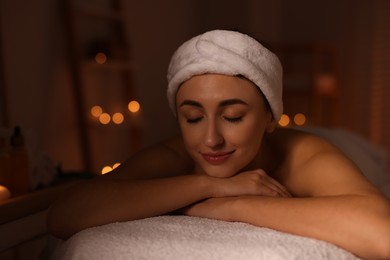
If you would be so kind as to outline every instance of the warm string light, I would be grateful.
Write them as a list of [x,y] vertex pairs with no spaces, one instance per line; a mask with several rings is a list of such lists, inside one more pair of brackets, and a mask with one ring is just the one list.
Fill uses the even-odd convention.
[[103,112],[102,108],[101,107],[101,106],[96,105],[91,108],[91,112],[92,116],[96,117],[98,118]]
[[107,55],[105,53],[101,52],[100,52],[96,54],[95,57],[95,62],[99,64],[104,64],[107,60]]
[[[297,126],[302,126],[306,124],[306,116],[302,113],[298,113],[294,115],[293,119],[293,123]],[[278,123],[280,126],[285,127],[289,126],[291,122],[291,120],[289,116],[285,114],[284,113]]]
[[296,114],[294,117],[294,121],[295,125],[300,126],[304,125],[306,122],[306,116],[304,114],[300,113]]
[[119,163],[115,163],[114,165],[110,166],[104,166],[101,171],[102,176],[103,175],[109,172],[110,172],[116,168],[121,164]]
[[107,113],[102,113],[99,117],[99,121],[100,123],[105,125],[110,123],[111,119],[111,116]]
[[[109,113],[105,112],[101,106],[97,105],[94,105],[90,110],[91,115],[98,120],[101,124],[106,125],[112,122],[118,125],[123,123],[125,119],[124,114],[120,112],[116,112],[111,115]],[[129,102],[127,107],[130,113],[135,114],[139,112],[141,108],[140,103],[134,100]],[[114,165],[110,166],[105,166],[101,169],[101,173],[102,175],[106,174],[110,172],[120,165],[120,163],[115,163]]]
[[283,114],[280,119],[279,121],[279,125],[283,127],[285,127],[289,125],[290,121],[290,119],[288,115],[284,114]]
[[[125,119],[125,118],[124,114],[120,112],[116,112],[112,114],[112,115],[104,111],[102,107],[98,105],[94,105],[90,110],[91,115],[96,118],[101,124],[106,125],[112,122],[113,123],[119,125],[123,123]],[[128,103],[128,110],[133,114],[135,114],[140,111],[141,107],[139,102],[134,100]]]
[[112,117],[112,121],[116,124],[120,124],[123,123],[124,119],[124,117],[122,113],[116,112],[118,113],[114,113]]
[[134,100],[132,102],[131,100],[128,104],[128,110],[133,113],[137,113],[140,109],[140,105],[139,102],[138,102]]

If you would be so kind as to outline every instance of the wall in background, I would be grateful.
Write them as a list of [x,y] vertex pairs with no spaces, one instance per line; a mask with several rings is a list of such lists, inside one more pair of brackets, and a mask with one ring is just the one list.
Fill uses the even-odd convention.
[[[126,6],[130,44],[135,64],[134,84],[136,85],[136,95],[142,106],[143,128],[143,145],[147,146],[178,132],[175,120],[169,110],[165,96],[166,80],[165,76],[170,56],[180,43],[197,34],[210,29],[221,28],[243,30],[269,43],[297,43],[324,42],[334,44],[338,50],[340,81],[340,88],[343,102],[340,110],[341,126],[369,137],[370,99],[370,79],[371,35],[374,1],[357,0],[323,1],[298,0],[294,1],[283,0],[269,1],[244,0],[239,2],[232,0],[220,0],[211,1],[202,0],[183,1],[177,0],[155,1],[124,1]],[[69,86],[70,82],[66,61],[64,39],[61,21],[61,8],[58,0],[14,1],[1,1],[3,44],[11,126],[18,124],[28,131],[28,136],[34,147],[48,154],[56,163],[61,162],[65,170],[77,170],[81,168],[80,156],[76,136],[73,103]]]

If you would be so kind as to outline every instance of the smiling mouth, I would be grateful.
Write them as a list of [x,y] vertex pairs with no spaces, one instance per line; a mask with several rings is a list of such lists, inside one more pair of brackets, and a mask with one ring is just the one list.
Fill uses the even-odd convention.
[[216,153],[201,153],[202,157],[209,163],[215,165],[221,164],[225,162],[234,152],[235,151],[230,151],[232,152]]

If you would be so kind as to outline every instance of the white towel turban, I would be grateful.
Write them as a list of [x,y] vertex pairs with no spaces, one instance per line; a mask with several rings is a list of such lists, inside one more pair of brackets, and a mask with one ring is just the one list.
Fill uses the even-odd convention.
[[252,81],[262,92],[266,98],[271,108],[273,115],[276,120],[280,119],[283,110],[282,95],[282,67],[277,56],[264,47],[257,41],[249,36],[235,31],[217,30],[213,30],[197,36],[182,44],[173,55],[170,62],[167,75],[168,81],[167,95],[169,104],[175,115],[176,109],[175,102],[177,90],[181,84],[193,76],[202,74],[213,73],[227,75],[241,75]]

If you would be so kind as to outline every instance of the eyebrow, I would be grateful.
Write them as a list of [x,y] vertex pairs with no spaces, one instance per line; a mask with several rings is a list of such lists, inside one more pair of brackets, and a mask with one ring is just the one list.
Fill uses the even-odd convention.
[[[226,99],[228,100],[224,100],[219,103],[219,107],[224,107],[226,106],[239,104],[244,105],[248,105],[247,103],[240,99]],[[201,108],[204,107],[199,102],[192,100],[184,100],[179,106],[179,107],[186,106],[193,106]]]

